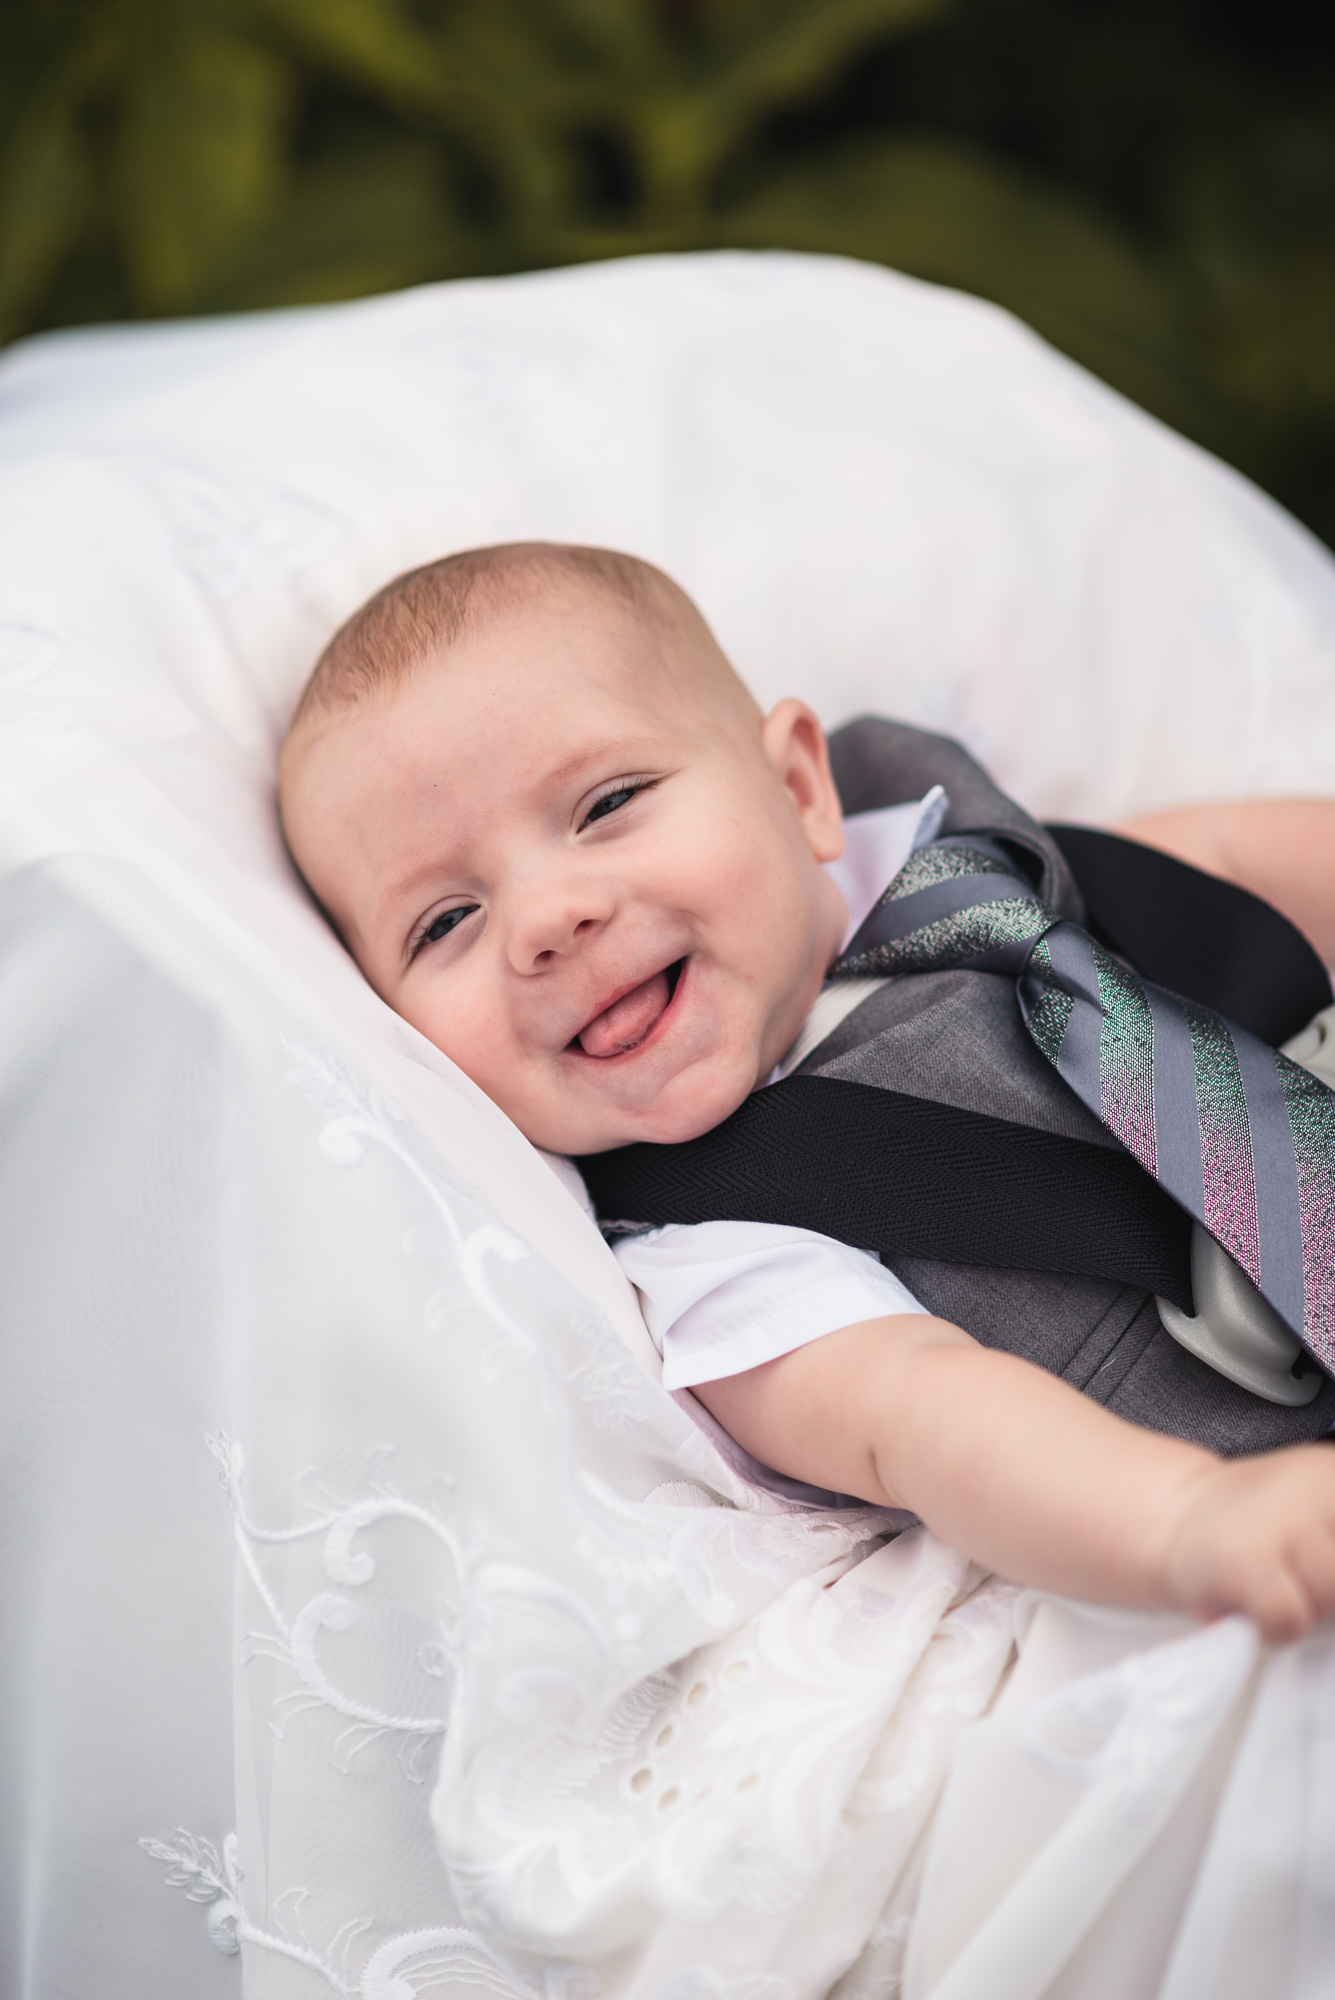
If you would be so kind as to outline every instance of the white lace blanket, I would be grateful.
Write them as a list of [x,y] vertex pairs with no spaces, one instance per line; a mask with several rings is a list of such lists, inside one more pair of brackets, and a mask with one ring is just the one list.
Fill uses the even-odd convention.
[[804,1515],[746,1492],[659,1386],[628,1287],[559,1179],[473,1088],[368,992],[291,877],[271,813],[272,753],[297,685],[332,624],[392,571],[449,546],[536,533],[621,543],[664,563],[695,591],[763,695],[806,693],[832,721],[868,705],[960,731],[1038,809],[1105,814],[1172,795],[1335,784],[1335,591],[1329,559],[1255,494],[1082,377],[991,309],[840,263],[730,255],[468,285],[273,320],[38,342],[0,366],[0,1574],[0,1785],[7,1829],[0,1992],[127,1999],[357,1995],[359,2000],[814,2000],[825,1993],[920,2000],[1316,2000],[1335,1961],[1335,1666],[1330,1633],[1266,1660],[1238,1621],[1202,1630],[1020,1597],[917,1530],[893,1540],[877,1514]]

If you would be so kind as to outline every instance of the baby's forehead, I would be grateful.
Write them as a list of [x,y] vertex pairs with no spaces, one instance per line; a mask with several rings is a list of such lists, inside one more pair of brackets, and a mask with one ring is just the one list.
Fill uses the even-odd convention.
[[484,578],[455,631],[403,649],[370,684],[344,683],[336,699],[299,718],[283,755],[279,787],[285,807],[296,790],[310,797],[355,777],[355,790],[373,801],[398,767],[432,760],[442,780],[473,763],[483,734],[498,777],[525,762],[572,768],[645,738],[684,732],[702,738],[728,733],[758,712],[688,599],[679,618],[673,600],[641,602],[605,587],[599,579],[574,574],[508,584],[502,577]]
[[406,694],[426,678],[434,681],[442,709],[471,710],[477,702],[512,704],[516,723],[524,722],[526,705],[550,703],[562,737],[576,733],[592,747],[601,739],[610,744],[631,729],[723,726],[736,711],[738,683],[708,636],[646,612],[591,586],[572,587],[559,599],[522,596],[460,632],[454,642],[408,668],[401,684]]
[[707,703],[653,676],[608,669],[608,662],[528,653],[517,659],[514,686],[498,685],[495,658],[476,663],[461,655],[424,669],[330,718],[291,750],[283,791],[345,792],[344,803],[355,812],[393,796],[402,782],[438,793],[441,805],[460,786],[465,797],[479,784],[521,779],[519,790],[557,788],[618,762],[680,753],[711,736]]

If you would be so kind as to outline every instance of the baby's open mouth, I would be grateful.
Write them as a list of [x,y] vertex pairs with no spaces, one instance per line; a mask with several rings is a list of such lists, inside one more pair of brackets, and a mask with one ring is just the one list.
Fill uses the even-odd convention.
[[589,1022],[575,1039],[583,1053],[591,1057],[604,1058],[628,1053],[640,1045],[657,1025],[670,1004],[682,969],[682,962],[678,961],[624,994]]

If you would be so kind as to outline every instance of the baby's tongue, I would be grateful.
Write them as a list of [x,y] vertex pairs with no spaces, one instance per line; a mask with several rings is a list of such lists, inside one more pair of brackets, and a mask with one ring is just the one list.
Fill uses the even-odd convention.
[[606,1057],[623,1053],[637,1046],[650,1032],[666,1009],[670,998],[669,984],[666,972],[660,972],[625,995],[588,1024],[578,1037],[582,1050],[591,1057]]

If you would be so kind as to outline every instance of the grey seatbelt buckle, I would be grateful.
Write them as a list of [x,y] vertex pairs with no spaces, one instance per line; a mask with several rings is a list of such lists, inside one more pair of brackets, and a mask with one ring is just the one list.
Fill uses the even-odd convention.
[[1264,1299],[1250,1279],[1199,1223],[1192,1230],[1191,1267],[1195,1317],[1160,1296],[1155,1300],[1163,1327],[1177,1342],[1217,1372],[1268,1402],[1296,1407],[1313,1401],[1324,1378],[1321,1369]]

